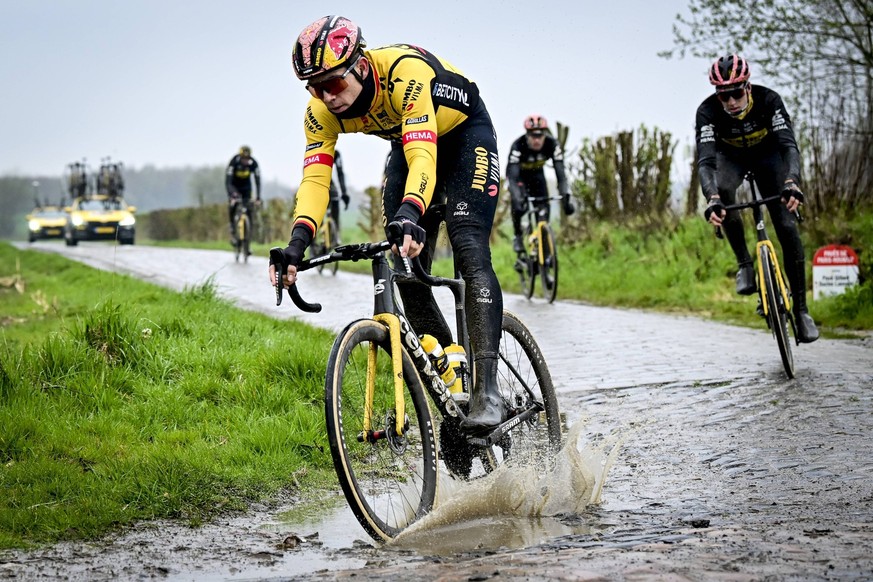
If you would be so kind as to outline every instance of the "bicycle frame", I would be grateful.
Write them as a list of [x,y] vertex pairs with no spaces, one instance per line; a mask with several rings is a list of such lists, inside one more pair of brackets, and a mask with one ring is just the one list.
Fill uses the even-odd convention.
[[[374,320],[384,324],[389,330],[394,378],[397,433],[403,435],[403,415],[399,413],[405,410],[403,377],[402,372],[402,349],[408,351],[432,398],[444,415],[457,416],[463,414],[451,397],[451,393],[434,367],[412,327],[397,305],[393,290],[395,283],[417,282],[416,278],[402,277],[389,266],[386,258],[381,255],[373,259],[374,301]],[[458,342],[469,354],[469,339],[466,332],[465,312],[457,307],[463,306],[465,283],[461,280],[435,278],[451,289],[455,298],[456,308]],[[371,344],[368,365],[365,410],[371,415],[375,380],[375,366],[376,346]],[[372,418],[365,418],[364,427],[369,429]],[[462,374],[462,381],[466,385],[466,377]]]
[[250,208],[251,204],[250,200],[241,199],[237,202],[237,206],[235,212],[235,222],[237,229],[237,235],[240,240],[246,239],[246,233],[243,225],[243,218],[248,216],[250,224],[249,232],[251,228],[252,213]]
[[[395,428],[399,434],[403,434],[403,421],[406,408],[402,369],[402,350],[409,353],[425,388],[442,415],[456,417],[462,420],[467,417],[452,397],[450,391],[435,368],[421,345],[417,334],[403,313],[394,295],[394,284],[424,284],[434,287],[448,287],[453,294],[456,319],[457,343],[472,356],[466,322],[465,299],[465,282],[461,278],[453,279],[433,276],[425,272],[418,261],[405,259],[406,273],[398,272],[390,266],[383,253],[391,248],[387,240],[379,243],[365,243],[338,247],[331,253],[303,261],[297,271],[302,271],[335,261],[368,259],[372,261],[374,292],[373,319],[387,326],[392,350],[392,367],[394,379],[396,423]],[[541,402],[506,421],[485,437],[469,437],[468,442],[477,446],[491,446],[517,425],[544,410]],[[368,356],[367,383],[364,424],[369,432],[359,437],[366,440],[381,438],[385,436],[372,430],[373,422],[372,414],[375,385],[375,346],[371,346]],[[295,285],[287,289],[296,307],[307,312],[318,312],[322,307],[318,304],[309,304],[301,298]],[[465,389],[469,392],[469,369],[460,374]],[[509,362],[505,362],[515,376],[523,382],[526,392],[533,393]],[[281,256],[281,249],[271,249],[271,260],[275,255],[277,264]],[[282,302],[282,287],[276,286],[277,306]]]
[[[781,200],[781,196],[773,196],[766,198],[759,198],[753,177],[749,174],[746,178],[750,186],[751,194],[751,201],[746,203],[733,204],[726,207],[726,210],[740,210],[748,208],[752,209],[757,239],[756,246],[756,257],[758,257],[756,268],[759,292],[760,292],[765,317],[769,314],[766,291],[762,284],[764,280],[763,263],[760,259],[762,247],[767,247],[776,275],[777,286],[786,306],[790,306],[789,296],[783,276],[783,272],[779,263],[775,248],[766,232],[762,206],[768,203]],[[716,232],[718,237],[722,237],[722,232],[718,228]]]
[[[530,254],[538,256],[538,264],[542,265],[544,261],[543,242],[543,229],[550,223],[546,218],[549,209],[545,205],[554,200],[560,200],[560,197],[529,197],[527,198],[528,204],[528,226],[530,230],[528,241]],[[545,204],[538,206],[540,202]]]

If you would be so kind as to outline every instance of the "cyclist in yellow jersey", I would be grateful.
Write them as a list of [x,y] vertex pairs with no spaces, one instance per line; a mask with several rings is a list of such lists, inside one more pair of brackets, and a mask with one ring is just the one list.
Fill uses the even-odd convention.
[[[297,39],[292,56],[295,73],[312,95],[303,118],[306,146],[303,175],[297,195],[291,239],[284,252],[287,271],[282,275],[285,286],[296,282],[296,268],[322,220],[329,202],[329,188],[338,134],[357,132],[375,135],[391,142],[391,152],[387,161],[382,196],[383,223],[397,255],[420,258],[425,269],[430,270],[440,222],[445,219],[457,269],[466,282],[471,346],[476,358],[474,391],[464,429],[474,432],[498,425],[505,417],[505,406],[496,383],[497,356],[503,309],[501,289],[491,263],[489,239],[497,202],[500,173],[495,131],[476,85],[453,66],[418,46],[396,45],[367,50],[359,27],[342,16],[326,16],[307,26]],[[410,322],[416,330],[432,333],[444,346],[452,342],[451,331],[440,312],[429,287],[404,285],[400,289]],[[275,265],[270,266],[271,283],[275,284]]]

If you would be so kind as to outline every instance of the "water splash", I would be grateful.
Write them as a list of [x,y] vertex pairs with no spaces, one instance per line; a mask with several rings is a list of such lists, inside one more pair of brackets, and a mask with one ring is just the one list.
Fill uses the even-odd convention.
[[579,532],[585,525],[567,526],[556,516],[579,515],[590,505],[599,503],[605,480],[625,437],[612,435],[596,443],[581,436],[587,421],[581,420],[574,424],[568,432],[565,444],[545,471],[542,458],[500,467],[485,477],[471,481],[458,481],[441,471],[436,508],[396,538],[393,545],[438,554],[444,554],[483,548],[524,547],[555,537]]

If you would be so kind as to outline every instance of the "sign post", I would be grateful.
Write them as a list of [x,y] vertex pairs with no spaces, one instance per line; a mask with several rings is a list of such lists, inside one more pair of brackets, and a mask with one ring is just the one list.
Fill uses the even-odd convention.
[[813,299],[816,300],[822,297],[827,296],[843,294],[848,288],[857,284],[859,272],[859,262],[857,254],[851,247],[843,245],[828,245],[818,249],[813,258]]

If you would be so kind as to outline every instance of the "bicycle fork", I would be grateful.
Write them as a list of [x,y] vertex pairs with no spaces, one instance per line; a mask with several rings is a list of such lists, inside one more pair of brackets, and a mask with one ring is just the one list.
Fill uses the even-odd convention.
[[[392,368],[394,384],[395,431],[397,435],[404,435],[406,417],[402,357],[403,351],[408,349],[423,379],[428,379],[427,386],[428,390],[437,403],[451,416],[463,414],[453,399],[450,391],[434,368],[411,327],[404,317],[393,313],[378,313],[373,316],[374,320],[386,326],[388,330],[391,349]],[[363,421],[363,430],[365,434],[371,434],[373,405],[375,390],[377,345],[371,342],[368,353],[367,384],[365,396],[365,417]],[[380,438],[378,431],[373,433],[373,438]]]
[[[772,243],[769,239],[757,241],[756,248],[756,254],[760,258],[762,247],[768,247],[770,259],[776,278],[776,284],[779,292],[782,296],[786,311],[790,311],[789,307],[790,305],[786,286],[778,260],[776,256],[775,249]],[[763,263],[759,258],[757,266],[758,285],[761,295],[761,299],[765,316],[769,315],[769,308],[766,288],[763,284],[764,280]]]

